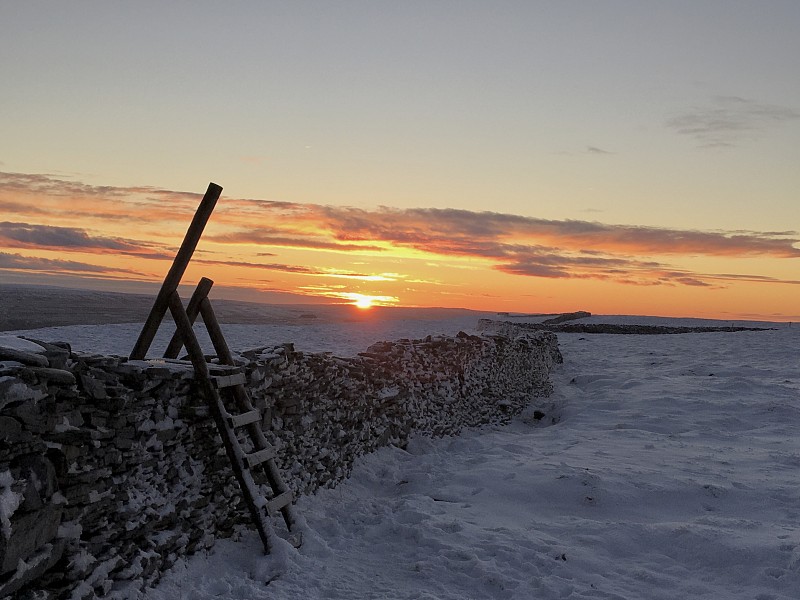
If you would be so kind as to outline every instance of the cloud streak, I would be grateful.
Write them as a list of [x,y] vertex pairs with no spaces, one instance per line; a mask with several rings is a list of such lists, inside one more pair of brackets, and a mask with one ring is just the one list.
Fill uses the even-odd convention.
[[551,244],[555,247],[579,251],[625,252],[637,254],[733,256],[771,256],[783,258],[800,257],[800,249],[794,246],[800,239],[777,234],[709,232],[623,225],[608,225],[596,222],[573,220],[558,221],[491,212],[476,212],[454,209],[398,209],[382,208],[377,211],[341,207],[321,207],[320,213],[311,217],[321,220],[336,239],[351,241],[383,241],[396,245],[447,254],[460,253],[489,256],[505,256],[511,240],[533,240],[536,245]]
[[800,113],[789,107],[759,103],[736,96],[716,96],[708,106],[690,108],[666,120],[666,126],[679,134],[693,138],[702,147],[729,147],[734,146],[745,140],[756,138],[762,132],[771,127],[800,118]]
[[362,273],[338,269],[322,269],[300,265],[292,265],[277,263],[257,263],[231,260],[225,261],[219,260],[195,259],[194,262],[201,264],[262,269],[300,275],[346,279],[375,282],[382,281],[395,281],[399,279],[404,279],[404,276],[396,273],[386,273],[374,274]]
[[223,234],[209,235],[208,239],[224,244],[234,244],[325,250],[346,252],[359,251],[368,251],[379,252],[385,249],[372,244],[364,244],[344,243],[340,241],[305,235],[302,231],[282,230],[271,228],[264,228],[254,227]]
[[63,272],[82,274],[110,274],[114,273],[139,276],[143,274],[131,270],[97,265],[76,261],[70,261],[59,259],[51,259],[36,257],[29,257],[14,253],[0,252],[0,269],[19,270],[26,270],[50,273],[65,273]]
[[590,154],[599,155],[610,155],[614,154],[613,152],[606,150],[596,146],[586,146],[586,153]]
[[0,222],[0,244],[13,247],[55,249],[65,251],[76,251],[121,254],[148,258],[167,259],[173,257],[165,252],[155,252],[151,245],[143,242],[118,238],[90,235],[84,230],[76,228],[33,224],[18,222],[7,222]]
[[203,194],[172,191],[149,187],[96,186],[49,175],[0,172],[0,205],[6,213],[21,216],[34,215],[38,218],[48,218],[62,222],[102,221],[124,223],[162,223],[190,218]]

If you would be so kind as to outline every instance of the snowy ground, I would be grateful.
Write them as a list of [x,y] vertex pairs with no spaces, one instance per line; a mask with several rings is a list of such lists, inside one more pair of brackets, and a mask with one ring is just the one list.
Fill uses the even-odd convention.
[[[406,451],[389,447],[361,459],[349,481],[297,502],[306,524],[304,545],[297,551],[287,546],[272,556],[263,556],[257,534],[245,530],[237,541],[219,541],[211,553],[182,560],[145,599],[191,598],[360,599],[567,598],[796,600],[800,595],[800,370],[797,357],[800,327],[777,323],[775,331],[650,336],[558,334],[565,361],[554,373],[554,401],[560,420],[554,425],[537,423],[524,414],[508,427],[469,432],[455,439],[416,439]],[[631,318],[591,317],[594,322],[631,322]],[[352,328],[342,328],[338,341],[346,348]],[[387,337],[419,337],[417,326],[406,323],[412,331]],[[315,340],[297,330],[302,345]],[[679,320],[657,320],[665,324],[688,324]]]
[[[339,356],[351,356],[363,351],[374,342],[404,338],[415,339],[437,334],[455,335],[461,330],[475,333],[479,318],[495,315],[489,313],[461,310],[418,309],[415,316],[407,310],[402,313],[391,312],[372,319],[363,316],[358,321],[332,318],[323,314],[322,322],[253,324],[223,324],[222,329],[231,349],[239,351],[289,342],[294,343],[297,350],[307,352],[332,352]],[[142,328],[141,322],[97,325],[74,325],[2,332],[1,335],[20,335],[44,341],[68,341],[74,351],[123,356],[129,355]],[[147,355],[160,356],[168,345],[175,327],[170,318],[166,316]],[[200,344],[211,353],[213,348],[201,322],[195,326]],[[307,314],[314,314],[316,308],[312,307]]]

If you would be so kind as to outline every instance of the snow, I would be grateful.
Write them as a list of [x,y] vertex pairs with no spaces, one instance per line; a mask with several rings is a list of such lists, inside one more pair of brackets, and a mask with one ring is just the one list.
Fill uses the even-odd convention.
[[45,348],[38,344],[21,338],[15,335],[4,334],[0,334],[0,347],[9,348],[20,351],[36,353],[41,353],[45,352]]
[[[800,327],[770,323],[771,331],[663,335],[558,334],[565,362],[553,372],[552,409],[539,421],[529,410],[507,427],[467,431],[455,438],[413,440],[406,450],[390,447],[361,458],[348,481],[297,501],[304,544],[297,550],[282,542],[271,556],[264,556],[256,530],[242,530],[234,540],[219,540],[210,552],[179,560],[157,587],[140,596],[147,600],[175,598],[375,599],[552,598],[797,600],[800,585],[800,375],[797,358]],[[360,324],[327,324],[304,328],[270,327],[271,339],[257,339],[259,326],[223,327],[233,348],[241,349],[292,340],[299,349],[330,351],[340,355],[361,351],[375,341],[475,329],[476,317],[469,322],[399,322],[364,334]],[[744,323],[629,317],[591,317],[591,322],[726,326]],[[39,339],[66,339],[75,349],[99,339],[113,347],[119,329],[86,327],[90,342],[72,334]],[[125,355],[132,344],[127,341],[114,352]]]
[[[238,351],[292,342],[297,350],[307,352],[331,352],[339,356],[351,356],[364,351],[374,342],[404,338],[422,338],[428,335],[455,335],[461,330],[474,333],[479,317],[491,316],[491,313],[477,313],[470,311],[457,311],[452,317],[434,320],[427,318],[378,318],[356,322],[343,321],[300,324],[224,324],[222,328],[231,348]],[[73,351],[124,356],[130,355],[142,327],[139,323],[108,325],[76,325],[7,332],[3,336],[25,342],[13,336],[20,335],[44,341],[68,341]],[[149,355],[160,356],[170,341],[175,326],[166,318],[153,342]],[[210,350],[212,346],[203,325],[198,323],[195,328],[202,347]],[[421,308],[420,315],[426,316]]]

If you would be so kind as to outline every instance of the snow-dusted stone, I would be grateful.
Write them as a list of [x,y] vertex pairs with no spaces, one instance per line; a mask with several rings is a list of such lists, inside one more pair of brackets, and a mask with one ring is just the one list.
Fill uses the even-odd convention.
[[76,383],[76,378],[71,372],[63,369],[59,369],[44,367],[30,367],[30,371],[36,375],[41,379],[53,384],[71,386]]
[[0,345],[0,360],[5,360],[16,361],[29,366],[49,367],[49,363],[48,359],[40,354],[38,354],[12,348],[8,348]]
[[36,511],[24,513],[20,511],[15,512],[10,519],[10,534],[0,536],[0,573],[4,574],[16,570],[20,560],[28,558],[55,538],[61,521],[61,509],[51,504]]
[[32,339],[27,340],[43,348],[42,354],[48,359],[50,367],[58,369],[67,369],[71,352],[70,345],[64,342],[52,343]]
[[7,598],[26,585],[39,582],[41,577],[59,561],[63,554],[65,545],[63,540],[54,540],[53,542],[45,544],[37,552],[18,563],[17,568],[9,579],[4,579],[0,585],[0,598]]
[[[14,375],[0,376],[0,410],[7,406],[17,405],[24,402],[35,402],[46,397],[48,393],[39,386],[33,385],[19,377],[25,370],[23,366],[14,369]],[[32,375],[26,379],[33,379]]]
[[94,400],[101,400],[107,398],[105,386],[103,383],[97,380],[87,373],[81,373],[79,376],[79,381],[82,389]]
[[0,349],[13,350],[30,353],[40,353],[44,352],[44,347],[40,344],[17,336],[11,335],[0,334]]

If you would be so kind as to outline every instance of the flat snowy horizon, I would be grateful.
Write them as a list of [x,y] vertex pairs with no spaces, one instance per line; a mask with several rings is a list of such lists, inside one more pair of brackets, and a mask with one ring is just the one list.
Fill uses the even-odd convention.
[[[256,531],[242,530],[235,540],[219,540],[212,551],[180,560],[155,589],[131,597],[155,600],[176,598],[383,599],[697,599],[797,600],[800,588],[800,374],[797,356],[800,327],[772,322],[774,330],[670,335],[557,334],[565,362],[551,373],[555,387],[549,415],[539,423],[526,411],[507,427],[488,427],[441,439],[415,438],[405,450],[389,447],[359,459],[351,477],[337,487],[299,498],[296,511],[304,518],[304,543],[298,551],[286,545],[264,557]],[[476,314],[433,320],[406,319],[369,324],[337,323],[285,326],[223,325],[231,347],[240,349],[293,341],[299,350],[354,354],[378,340],[477,330]],[[46,328],[22,333],[50,341],[69,341],[76,350],[127,355],[138,332],[137,325]],[[740,322],[596,316],[589,322],[698,325],[754,325]]]

